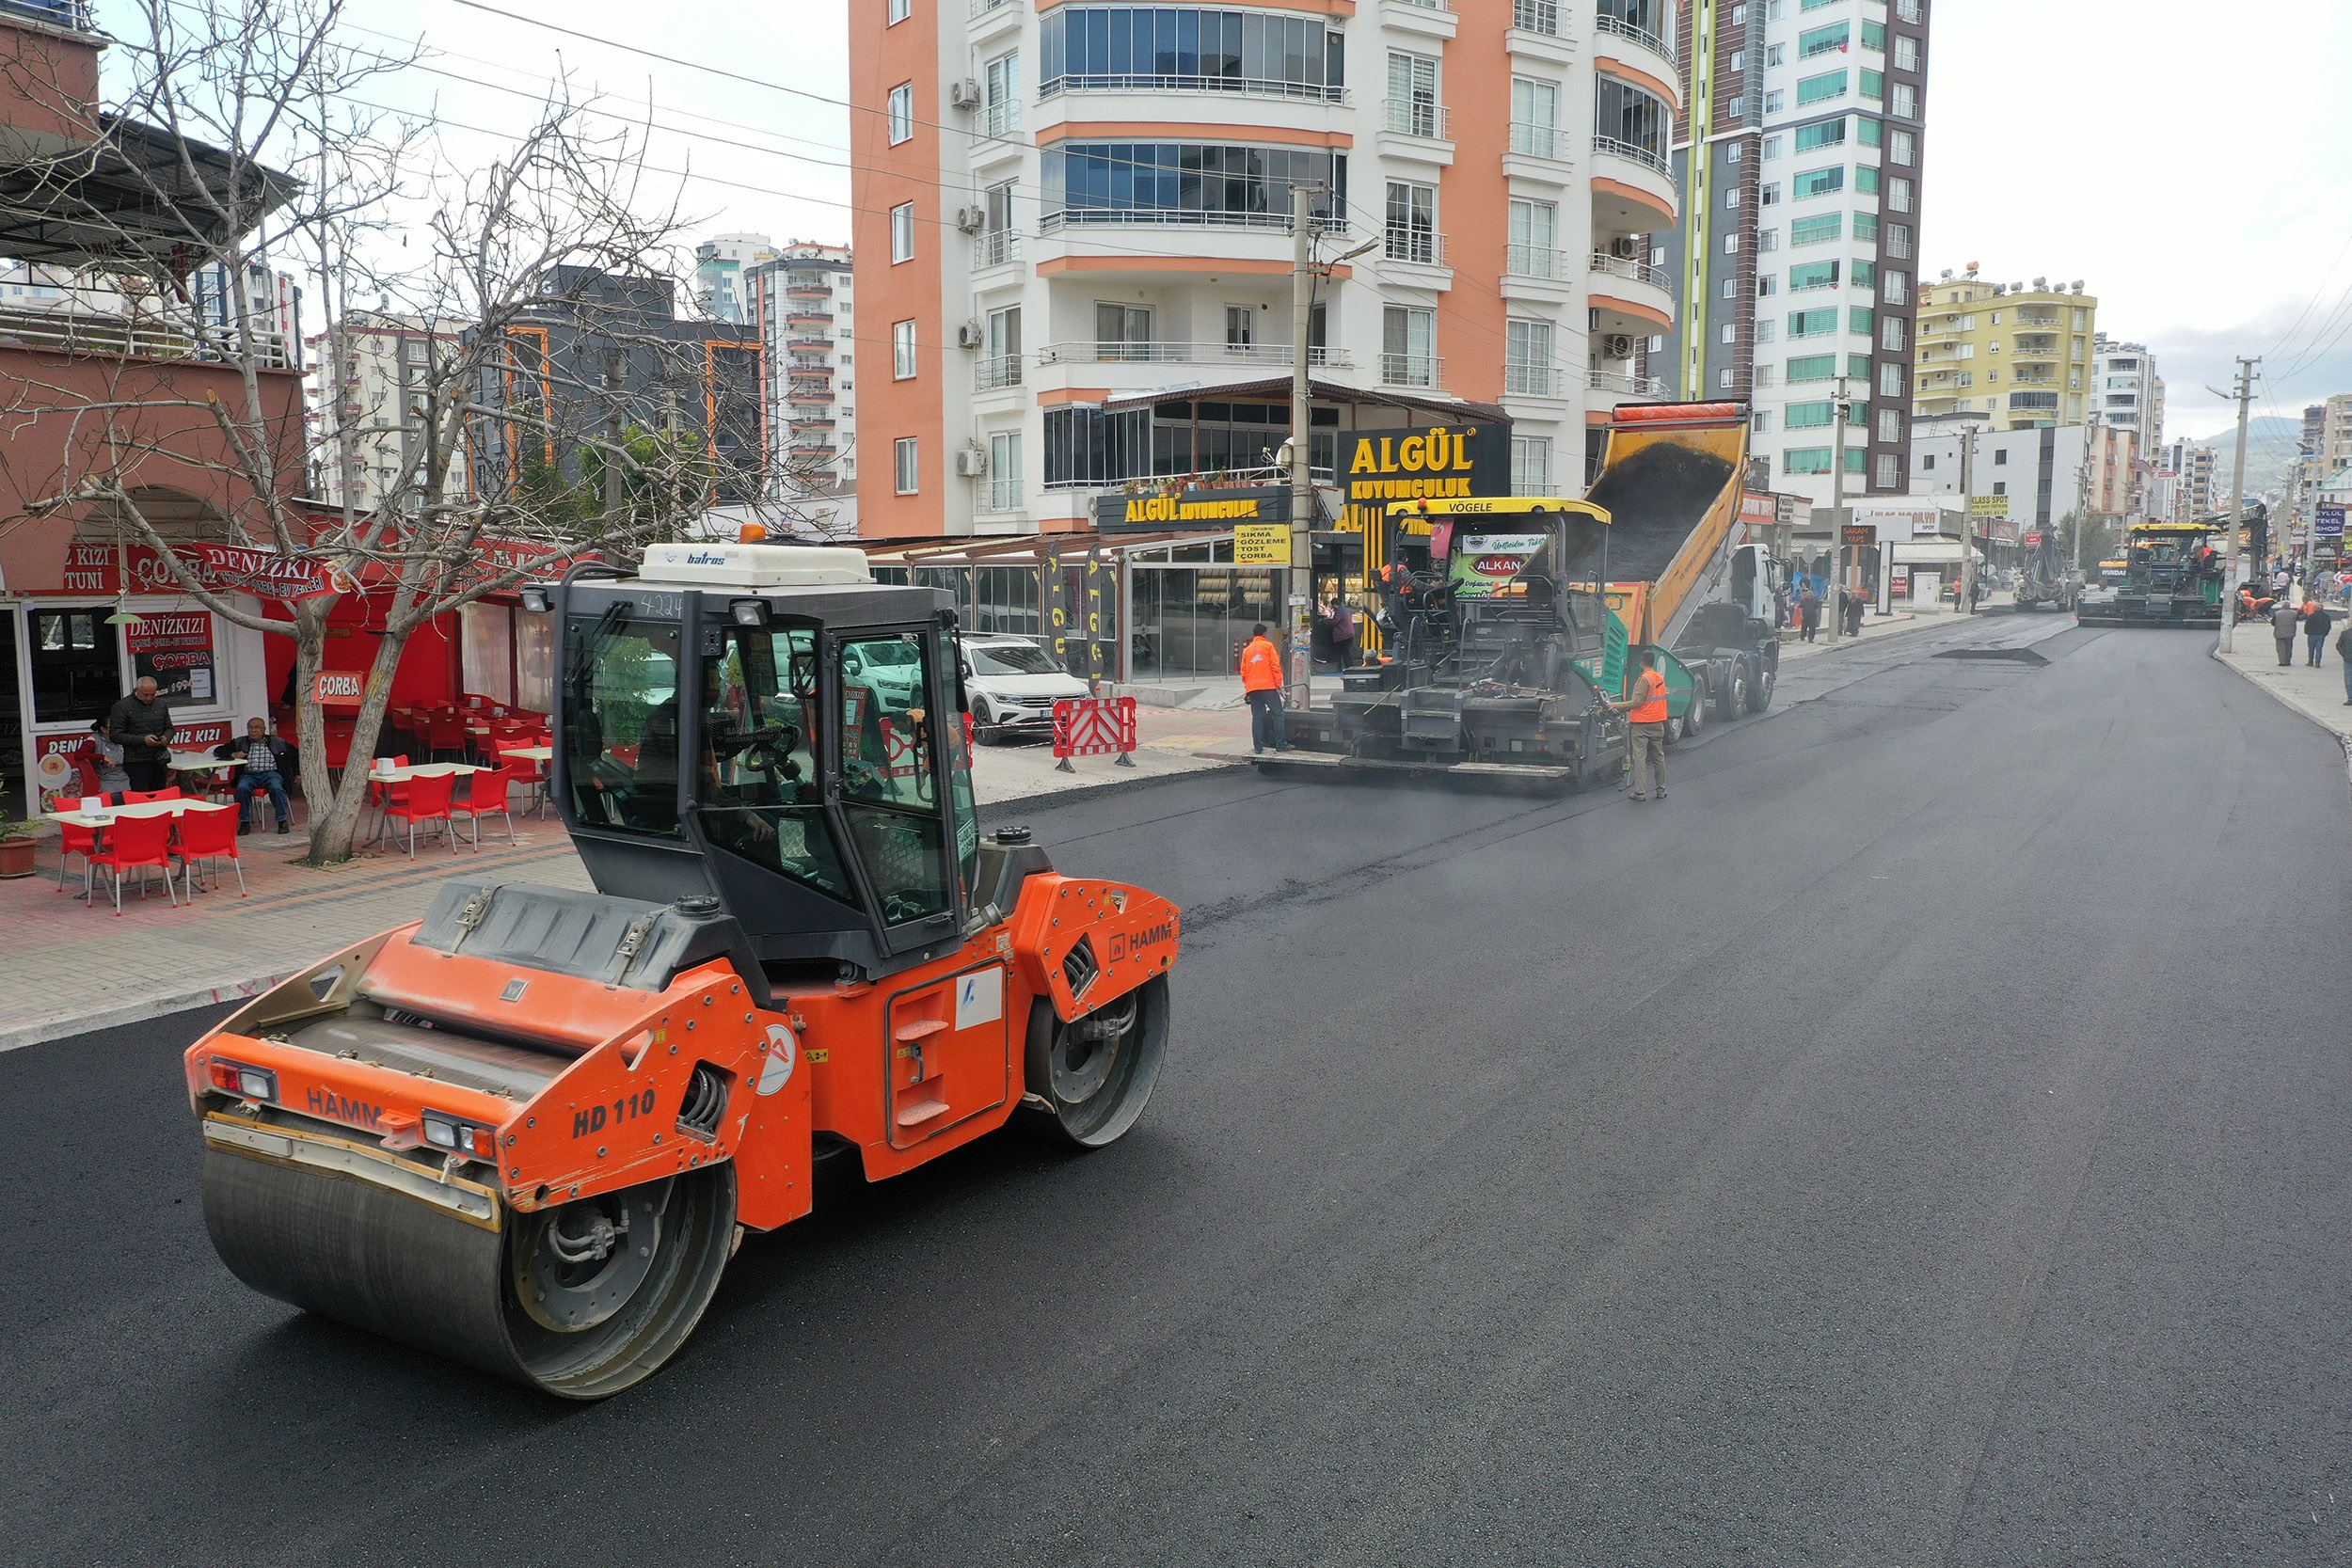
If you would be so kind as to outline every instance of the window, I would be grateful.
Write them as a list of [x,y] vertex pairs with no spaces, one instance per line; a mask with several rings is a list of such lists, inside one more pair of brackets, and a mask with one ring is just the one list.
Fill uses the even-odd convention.
[[1766,64],[1768,68],[1776,68],[1785,64],[1785,45],[1773,44],[1767,47],[1766,55]]
[[[2087,325],[2087,312],[2079,308],[2073,310],[2073,329],[2077,332],[2085,331]],[[2078,351],[2076,357],[2081,357]]]
[[1791,266],[1787,277],[1790,293],[1836,287],[1840,279],[1840,261],[1832,260]]
[[887,96],[887,127],[889,143],[896,145],[910,140],[914,133],[914,89],[911,82],[892,87]]
[[1775,367],[1768,363],[1758,363],[1753,369],[1753,385],[1756,389],[1770,389],[1775,386],[1777,373]]
[[1622,150],[1629,146],[1651,163],[1662,165],[1672,117],[1663,101],[1618,78],[1603,74],[1596,83],[1595,135],[1619,145],[1611,150]]
[[1876,71],[1865,69],[1859,71],[1858,92],[1860,96],[1869,99],[1883,99],[1884,95],[1883,74]]
[[1726,209],[1736,209],[1740,205],[1741,192],[1737,184],[1726,186],[1724,204]]
[[1825,401],[1788,404],[1783,410],[1784,429],[1791,431],[1830,426],[1834,420],[1834,403]]
[[1877,119],[1862,115],[1858,119],[1858,132],[1857,140],[1860,146],[1873,148],[1882,147],[1883,124]]
[[1891,259],[1907,260],[1914,257],[1914,230],[1910,225],[1898,223],[1889,223],[1884,230],[1884,253]]
[[894,360],[894,379],[914,378],[918,373],[916,341],[916,321],[907,320],[894,323],[891,328]]
[[1388,87],[1385,124],[1389,130],[1419,137],[1437,138],[1442,135],[1438,80],[1438,61],[1432,57],[1392,51],[1387,56]]
[[1099,360],[1149,360],[1152,356],[1152,310],[1147,307],[1127,305],[1118,302],[1097,302],[1095,306],[1095,354]]
[[1286,18],[1238,8],[1068,4],[1045,10],[1040,20],[1041,98],[1073,90],[1216,92],[1330,103],[1343,96],[1343,34],[1319,18]]
[[1728,277],[1723,279],[1721,287],[1722,297],[1728,299],[1738,298],[1738,278]]
[[918,492],[918,470],[917,437],[903,437],[895,440],[894,446],[897,494],[911,495]]
[[[1849,281],[1858,290],[1870,290],[1875,288],[1877,270],[1876,262],[1866,260],[1855,260],[1851,264]],[[1867,313],[1865,311],[1865,325],[1861,330],[1867,331]]]
[[1800,200],[1841,191],[1845,184],[1845,169],[1843,165],[1832,167],[1809,171],[1794,177],[1791,182],[1791,198]]
[[1758,319],[1755,325],[1755,341],[1758,344],[1770,344],[1776,341],[1777,323],[1769,319]]
[[1042,227],[1049,230],[1075,223],[1180,223],[1287,229],[1295,182],[1322,186],[1310,210],[1326,220],[1347,202],[1346,156],[1317,149],[1171,142],[1063,142],[1043,150]]
[[1730,367],[1724,367],[1718,371],[1718,388],[1727,391],[1735,388],[1735,371]]
[[1254,344],[1257,309],[1250,305],[1229,305],[1225,306],[1225,343],[1230,352],[1246,352]]
[[1768,90],[1764,95],[1764,112],[1768,115],[1776,115],[1785,112],[1787,93],[1784,89]]
[[1881,408],[1876,417],[1876,441],[1887,444],[1899,443],[1902,437],[1902,424],[1900,411],[1891,408]]
[[1883,398],[1896,398],[1903,394],[1905,378],[1903,367],[1898,362],[1890,361],[1881,364],[1879,377],[1879,393]]
[[1020,386],[1023,380],[1022,312],[1019,306],[990,311],[987,320],[987,342],[980,384],[983,390]]
[[911,261],[914,254],[914,203],[909,202],[890,208],[891,262],[895,264]]
[[1781,189],[1777,182],[1762,185],[1759,194],[1759,205],[1770,205],[1778,204],[1781,199]]
[[1760,253],[1775,252],[1778,248],[1779,230],[1774,229],[1758,230],[1756,249]]
[[1842,236],[1844,214],[1835,213],[1793,220],[1789,227],[1789,243],[1792,248],[1838,239]]
[[1836,356],[1833,354],[1819,354],[1789,358],[1786,363],[1787,382],[1792,386],[1833,379],[1836,373]]
[[1886,29],[1884,24],[1867,20],[1861,24],[1861,47],[1883,53],[1886,46]]
[[1883,274],[1882,288],[1882,298],[1884,303],[1892,305],[1909,304],[1911,297],[1911,278],[1908,273],[1890,270]]
[[1738,337],[1738,327],[1736,323],[1725,322],[1720,328],[1720,341],[1727,345],[1736,343]]
[[1519,319],[1506,320],[1505,394],[1553,396],[1553,325],[1548,322]]
[[1895,489],[1900,483],[1899,453],[1879,453],[1875,460],[1875,487],[1883,490]]
[[1846,140],[1847,123],[1844,116],[1837,119],[1798,128],[1794,135],[1794,150],[1800,153],[1825,146],[1841,144]]
[[1843,70],[1799,80],[1797,87],[1797,103],[1801,107],[1809,103],[1828,101],[1845,95],[1849,88],[1849,73]]
[[423,340],[410,339],[403,341],[403,357],[405,362],[411,364],[422,364],[426,362],[427,355],[427,344]]
[[[1514,26],[1526,31],[1556,36],[1559,30],[1559,8],[1557,0],[1514,0]],[[1521,490],[1521,494],[1537,493]]]
[[1995,481],[1992,485],[1993,494],[1996,496],[2004,496],[2008,494],[2006,481]]
[[1555,203],[1515,198],[1510,201],[1508,214],[1509,235],[1506,271],[1528,277],[1555,277],[1564,270],[1558,253],[1558,210]]
[[1851,34],[1851,24],[1839,23],[1802,31],[1798,36],[1799,58],[1804,59],[1833,52],[1843,52],[1849,43]]
[[912,9],[912,0],[889,0],[887,11],[886,25],[894,25],[910,18]]
[[1439,263],[1439,246],[1435,222],[1436,186],[1399,182],[1388,182],[1384,254],[1390,260],[1432,264]]
[[1936,458],[1931,453],[1920,457],[1920,467],[1922,472],[1932,472],[1935,467]]
[[[867,766],[839,771],[838,805],[855,842],[866,849],[864,860],[885,920],[893,925],[933,918],[950,908],[949,891],[959,866],[946,848],[941,805],[949,793],[935,775],[936,754],[945,726],[923,724],[916,711],[936,685],[922,639],[912,633],[891,633],[841,641],[838,650],[840,696],[844,708],[844,748]],[[952,785],[960,809],[969,809],[969,781],[959,757]],[[968,858],[961,868],[968,879],[975,872]],[[852,710],[856,714],[854,740],[850,736]]]
[[1826,447],[1787,449],[1782,455],[1783,472],[1793,475],[1825,474],[1831,470],[1832,450]]
[[1893,66],[1899,71],[1916,73],[1919,70],[1919,40],[1914,35],[1896,35],[1893,55]]
[[[1751,420],[1752,430],[1757,434],[1770,433],[1772,428],[1772,418],[1771,409],[1758,407],[1752,410]],[[1759,388],[1768,385],[1761,377],[1761,368],[1759,368],[1759,378],[1756,384]]]
[[1880,229],[1880,218],[1876,214],[1857,213],[1853,215],[1853,238],[1860,243],[1874,243],[1878,237]]
[[1782,151],[1782,138],[1776,135],[1762,138],[1762,156],[1767,159],[1778,158]]
[[[2003,448],[1993,451],[1993,465],[1997,467],[2002,466],[2007,466],[2009,462],[2009,449]],[[1996,493],[2004,493],[1996,489]]]
[[[1849,310],[1849,330],[1867,338],[1872,331],[1873,312],[1868,307],[1851,307]],[[1857,272],[1867,263],[1856,263]]]
[[1885,207],[1891,212],[1908,214],[1914,210],[1914,184],[1909,179],[1895,177],[1885,181]]
[[1736,230],[1724,233],[1724,252],[1727,255],[1736,255],[1740,249],[1740,233]]
[[1735,50],[1730,53],[1728,69],[1733,73],[1740,73],[1746,70],[1746,58],[1744,51]]
[[1900,119],[1917,119],[1917,88],[1911,84],[1898,83],[1893,87],[1888,103],[1890,112]]
[[1559,91],[1557,84],[1515,76],[1512,83],[1512,120],[1510,150],[1517,154],[1549,158],[1560,156],[1558,126]]
[[1511,485],[1513,494],[1522,496],[1540,496],[1549,494],[1550,486],[1550,468],[1551,440],[1547,437],[1528,437],[1513,436],[1511,442]]
[[1020,101],[1018,91],[1018,54],[1009,54],[987,63],[984,69],[983,103],[980,131],[983,135],[1000,137],[1011,135],[1020,129]]
[[1435,332],[1435,310],[1391,306],[1383,309],[1382,380],[1391,385],[1426,387],[1438,386],[1437,364],[1434,355]]
[[1886,159],[1890,164],[1906,166],[1913,166],[1915,156],[1915,141],[1913,134],[1906,131],[1889,129],[1886,139]]
[[1018,431],[992,433],[989,437],[988,470],[984,509],[993,512],[1009,512],[1020,509],[1024,503],[1022,436]]
[[1838,330],[1838,311],[1835,307],[1789,312],[1789,331],[1792,339],[1832,334]]
[[1868,196],[1877,196],[1881,188],[1881,172],[1878,167],[1867,166],[1858,166],[1855,170],[1855,188],[1858,194]]
[[1767,274],[1758,276],[1756,282],[1756,293],[1759,297],[1768,297],[1776,293],[1778,289],[1777,277]]

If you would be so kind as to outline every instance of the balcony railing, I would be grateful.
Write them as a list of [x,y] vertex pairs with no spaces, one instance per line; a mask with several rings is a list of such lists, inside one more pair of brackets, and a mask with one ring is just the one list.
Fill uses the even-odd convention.
[[1505,272],[1519,277],[1565,281],[1574,276],[1568,253],[1553,247],[1514,243],[1506,245]]
[[795,309],[787,311],[785,319],[787,325],[829,325],[835,319],[834,312]]
[[1425,139],[1451,140],[1450,113],[1446,106],[1433,102],[1416,99],[1397,100],[1391,99],[1383,101],[1383,128],[1388,132]]
[[983,356],[976,369],[976,390],[988,391],[1021,386],[1023,377],[1023,356],[1017,354]]
[[829,352],[833,346],[833,340],[826,338],[787,338],[785,342],[787,349],[815,352]]
[[1016,3],[1016,0],[972,0],[969,15],[971,19],[977,19],[1005,6]]
[[1676,56],[1672,41],[1658,34],[1606,12],[1600,12],[1596,19],[1597,31],[1623,37],[1652,50],[1671,60]]
[[1024,486],[1018,475],[1001,478],[992,473],[985,485],[983,510],[994,513],[1019,511],[1024,504]]
[[1547,159],[1558,159],[1564,156],[1564,135],[1559,126],[1513,121],[1510,126],[1509,150],[1514,154]]
[[[196,332],[163,323],[115,316],[88,316],[57,311],[0,309],[0,347],[18,347],[74,354],[134,356],[219,362],[238,355],[237,336],[231,328],[207,326]],[[294,346],[286,334],[254,331],[251,336],[260,364],[270,369],[292,369]],[[357,377],[343,383],[356,386]]]
[[1668,270],[1629,259],[1616,257],[1601,251],[1596,251],[1591,254],[1590,270],[1670,291],[1674,285]]
[[1438,356],[1384,352],[1380,356],[1380,377],[1382,384],[1396,387],[1435,388],[1443,385],[1445,360]]
[[1565,385],[1563,372],[1553,366],[1517,364],[1505,361],[1503,392],[1505,396],[1560,397],[1565,395]]
[[1589,370],[1586,373],[1586,389],[1637,398],[1664,400],[1670,395],[1667,384],[1662,378],[1640,376]]
[[[1040,233],[1048,235],[1067,227],[1118,226],[1227,228],[1289,232],[1289,213],[1117,208],[1068,208],[1042,215]],[[1316,232],[1332,235],[1346,233],[1347,225],[1344,217],[1317,217],[1312,220]]]
[[1020,230],[1006,229],[982,233],[974,240],[972,265],[975,271],[1018,261],[1022,251]]
[[1448,266],[1446,235],[1433,230],[1401,226],[1391,226],[1385,232],[1383,254],[1386,260],[1436,266]]
[[788,299],[797,300],[830,298],[834,291],[829,283],[793,283],[787,285],[785,292]]
[[1016,134],[1021,128],[1020,101],[1016,98],[1007,98],[986,105],[980,113],[978,130],[981,135],[993,137],[1005,137]]
[[0,0],[0,14],[26,18],[56,27],[86,33],[94,31],[90,7],[82,0]]
[[1049,79],[1040,87],[1041,100],[1070,92],[1186,92],[1276,98],[1295,101],[1343,104],[1350,101],[1347,89],[1341,86],[1239,76],[1187,74],[1073,74]]
[[[1041,486],[1048,492],[1081,490],[1103,492],[1120,490],[1130,494],[1175,494],[1186,489],[1237,487],[1288,483],[1290,469],[1281,466],[1263,466],[1253,467],[1233,467],[1174,473],[1055,481]],[[1316,483],[1334,483],[1334,474],[1328,467],[1317,467],[1310,470]]]
[[1514,0],[1513,24],[1517,29],[1556,37],[1560,30],[1560,0]]
[[[1239,363],[1288,367],[1294,362],[1291,343],[1245,343],[1169,341],[1076,341],[1048,345],[1039,354],[1040,364],[1132,362],[1198,364]],[[1310,346],[1309,365],[1340,369],[1353,368],[1346,350]]]
[[1662,174],[1669,172],[1667,161],[1662,153],[1642,146],[1604,135],[1596,135],[1593,144],[1595,152],[1623,157],[1640,163]]

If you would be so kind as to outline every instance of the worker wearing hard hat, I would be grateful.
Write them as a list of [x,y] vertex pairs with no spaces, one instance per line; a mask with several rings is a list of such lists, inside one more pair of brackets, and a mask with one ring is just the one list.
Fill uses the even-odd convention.
[[1289,751],[1282,700],[1283,674],[1281,655],[1268,636],[1266,625],[1257,624],[1241,657],[1241,671],[1246,699],[1251,710],[1253,754],[1262,753],[1270,747],[1277,751]]
[[1654,797],[1662,801],[1666,797],[1664,771],[1665,729],[1670,716],[1666,677],[1658,670],[1656,652],[1645,649],[1639,654],[1642,668],[1627,699],[1611,701],[1613,707],[1629,713],[1633,780],[1632,800],[1649,800],[1649,779],[1654,772],[1657,785]]

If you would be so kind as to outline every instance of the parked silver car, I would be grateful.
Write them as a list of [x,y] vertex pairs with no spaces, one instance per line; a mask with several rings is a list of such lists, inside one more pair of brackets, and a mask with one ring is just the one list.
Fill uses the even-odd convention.
[[1051,737],[1054,704],[1061,698],[1085,698],[1090,694],[1088,684],[1069,673],[1052,655],[1026,639],[1006,634],[976,633],[959,637],[964,682],[974,720],[976,737],[983,743]]

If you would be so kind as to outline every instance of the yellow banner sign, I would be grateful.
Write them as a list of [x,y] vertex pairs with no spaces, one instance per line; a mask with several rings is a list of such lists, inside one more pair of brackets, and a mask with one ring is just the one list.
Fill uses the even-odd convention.
[[2007,517],[2010,511],[2010,498],[2005,496],[1973,497],[1969,499],[1969,509],[1971,516],[1985,517]]
[[1290,529],[1287,524],[1239,523],[1234,526],[1233,558],[1235,565],[1287,565],[1291,558]]

